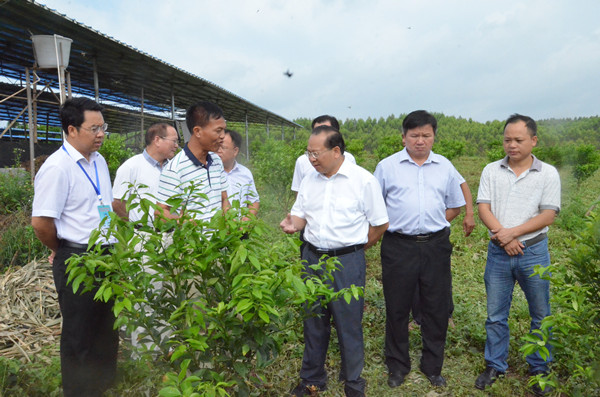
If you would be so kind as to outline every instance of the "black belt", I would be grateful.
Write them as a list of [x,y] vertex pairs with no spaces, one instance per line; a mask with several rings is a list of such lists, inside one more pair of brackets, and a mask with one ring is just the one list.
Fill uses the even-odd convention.
[[[88,247],[88,244],[83,244],[77,243],[67,240],[62,239],[60,240],[59,241],[59,247],[64,247],[77,249],[86,251]],[[113,244],[105,244],[100,246],[103,249],[107,249],[112,248]],[[92,248],[94,247],[93,245]]]
[[399,233],[401,232],[394,232],[395,235],[402,239],[411,240],[419,242],[426,242],[439,236],[443,235],[448,229],[448,227],[447,227],[435,232],[427,234],[410,235]]
[[[529,247],[542,241],[547,238],[547,233],[541,233],[536,236],[530,239],[525,240],[521,242],[525,247]],[[496,240],[490,240],[492,243],[500,247],[502,247],[498,241]]]
[[341,256],[346,254],[362,250],[364,248],[364,244],[361,244],[345,247],[334,249],[324,249],[318,248],[311,244],[307,243],[309,250],[314,253],[318,255],[327,255],[331,257],[337,256]]

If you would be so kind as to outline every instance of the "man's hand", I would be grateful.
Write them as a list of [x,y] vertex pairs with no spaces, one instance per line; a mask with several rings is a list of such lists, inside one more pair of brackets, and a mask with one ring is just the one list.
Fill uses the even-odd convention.
[[511,242],[517,238],[518,236],[514,234],[513,228],[506,228],[500,227],[502,228],[494,229],[490,230],[492,234],[491,239],[497,241],[503,247],[504,247]]
[[48,257],[49,264],[52,265],[53,263],[54,257],[55,259],[56,252],[55,250],[51,250],[51,254]]
[[471,234],[474,229],[475,225],[474,217],[472,213],[470,214],[466,213],[464,217],[463,222],[463,228],[465,236],[467,237]]
[[282,222],[281,220],[280,227],[285,233],[290,234],[296,233],[298,230],[295,226],[293,222],[292,217],[290,213],[289,212]]
[[507,244],[503,246],[503,247],[508,255],[510,256],[523,255],[523,250],[524,246],[518,239],[514,239]]

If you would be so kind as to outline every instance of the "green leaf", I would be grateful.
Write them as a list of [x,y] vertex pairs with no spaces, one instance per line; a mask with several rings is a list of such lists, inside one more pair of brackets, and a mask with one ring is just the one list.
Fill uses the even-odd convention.
[[259,310],[258,313],[259,317],[266,323],[268,324],[270,323],[270,319],[267,313],[262,310]]
[[240,313],[242,313],[244,312],[253,305],[253,302],[251,300],[247,299],[243,299],[239,301],[236,307],[236,311]]
[[164,397],[173,397],[182,396],[181,392],[176,388],[172,386],[169,386],[164,388],[159,391],[159,396]]

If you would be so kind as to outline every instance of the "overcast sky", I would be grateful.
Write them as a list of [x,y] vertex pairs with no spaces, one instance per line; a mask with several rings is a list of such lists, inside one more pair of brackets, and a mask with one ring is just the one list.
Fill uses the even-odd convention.
[[[516,111],[538,119],[600,115],[600,0],[458,1],[328,0],[239,0],[231,1],[179,0],[40,0],[43,4],[127,44],[216,84],[258,105],[287,118],[312,117],[327,113],[342,119],[350,118],[385,117],[422,109],[482,121],[503,119]],[[290,79],[283,74],[288,69],[293,75]]]

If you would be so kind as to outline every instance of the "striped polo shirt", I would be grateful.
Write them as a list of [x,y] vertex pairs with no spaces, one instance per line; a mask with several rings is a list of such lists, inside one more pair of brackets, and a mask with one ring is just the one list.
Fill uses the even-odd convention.
[[[189,149],[187,143],[183,150],[178,153],[167,165],[163,170],[160,176],[157,197],[157,203],[168,205],[166,200],[178,194],[184,201],[184,205],[187,211],[194,211],[192,216],[197,219],[208,221],[222,206],[221,194],[228,189],[227,178],[220,156],[210,151],[207,155],[207,162],[206,166],[199,161]],[[186,192],[193,184],[195,188],[192,193]]]

